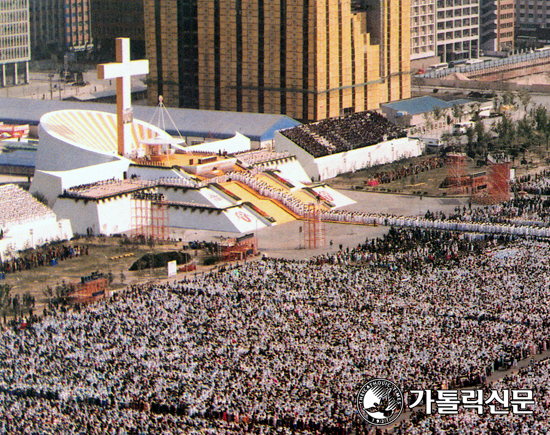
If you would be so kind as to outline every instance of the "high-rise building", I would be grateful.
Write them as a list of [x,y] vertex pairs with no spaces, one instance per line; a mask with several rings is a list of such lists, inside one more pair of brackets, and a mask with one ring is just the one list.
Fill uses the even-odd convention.
[[515,22],[514,13],[514,0],[481,0],[481,9],[480,22],[481,26],[480,39],[481,48],[486,52],[495,52],[512,50],[514,46],[514,26]]
[[47,55],[48,52],[58,52],[62,51],[65,44],[65,28],[64,24],[65,16],[64,0],[29,0],[29,7],[30,36],[33,55]]
[[479,4],[479,0],[437,0],[436,5],[437,21],[437,38],[436,42],[437,50],[437,54],[440,58],[442,62],[448,62],[465,59],[475,58],[479,56],[479,29],[480,25],[479,20],[480,15]]
[[411,0],[411,62],[419,59],[428,58],[434,58],[436,55],[436,23],[435,0]]
[[89,0],[30,0],[30,27],[31,45],[36,52],[46,55],[55,53],[88,51],[93,48],[93,42],[91,28]]
[[0,1],[0,63],[2,71],[1,77],[1,81],[2,86],[14,85],[28,82],[28,62],[30,58],[29,19],[29,9],[27,0]]
[[95,44],[99,46],[100,51],[106,53],[111,53],[114,59],[115,53],[115,42],[116,38],[122,37],[131,39],[131,47],[133,58],[143,58],[145,54],[144,15],[143,0],[90,0],[91,13],[92,19],[92,32]]
[[515,19],[516,27],[523,30],[531,30],[539,28],[550,28],[550,3],[540,0],[515,0]]
[[93,43],[91,29],[90,0],[65,0],[65,46],[71,51],[78,51],[91,50],[93,47]]
[[303,121],[312,121],[354,112],[378,108],[381,103],[410,97],[410,0],[145,0],[145,27],[147,56],[150,60],[149,99],[153,105],[162,94],[167,105],[190,108],[284,114]]

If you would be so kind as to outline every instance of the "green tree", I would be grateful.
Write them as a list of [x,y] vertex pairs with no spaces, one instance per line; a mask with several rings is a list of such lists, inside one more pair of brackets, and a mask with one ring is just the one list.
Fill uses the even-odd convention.
[[458,119],[460,123],[464,114],[464,111],[462,106],[457,104],[453,104],[452,108],[451,108],[454,119]]
[[425,121],[425,129],[429,131],[433,129],[433,125],[432,116],[433,112],[424,112],[423,115],[423,117]]
[[48,201],[45,195],[38,191],[37,191],[32,194],[32,195],[36,200],[47,206],[48,206]]
[[547,108],[543,105],[539,105],[534,111],[534,115],[533,115],[535,126],[535,131],[537,135],[542,141],[546,147],[546,152],[548,152],[550,141],[550,115]]
[[508,91],[502,95],[502,104],[509,106],[514,106],[515,104],[515,99],[516,97],[512,92]]
[[514,125],[509,114],[504,114],[500,120],[494,125],[493,129],[497,136],[497,141],[501,143],[504,148],[508,148],[511,144],[515,137],[515,130]]
[[527,108],[531,100],[531,97],[530,92],[524,89],[520,89],[518,92],[518,96],[521,103],[525,112],[527,113]]
[[534,135],[535,129],[530,117],[525,114],[522,119],[518,121],[517,126],[517,130],[516,139],[519,149],[523,152],[524,158],[527,150],[530,146],[534,139],[535,133]]
[[438,106],[434,106],[432,111],[433,115],[432,116],[437,125],[441,119],[445,116],[445,111],[439,107]]

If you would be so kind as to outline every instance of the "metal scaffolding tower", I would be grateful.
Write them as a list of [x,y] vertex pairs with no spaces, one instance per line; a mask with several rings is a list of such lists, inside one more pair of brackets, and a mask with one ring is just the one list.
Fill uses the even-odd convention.
[[308,205],[308,207],[305,218],[306,222],[304,233],[304,247],[309,249],[323,247],[325,246],[325,228],[324,223],[321,219],[321,213],[319,205],[313,203]]
[[449,194],[460,194],[465,192],[465,181],[466,177],[465,170],[466,158],[466,154],[462,153],[450,153],[446,155],[447,178],[447,185],[450,189]]
[[488,177],[488,195],[492,203],[504,202],[510,199],[510,172],[511,164],[508,157],[501,156],[500,158],[496,158],[489,155],[487,158],[488,164],[488,169],[487,173]]
[[133,225],[132,236],[135,240],[145,242],[163,242],[168,240],[168,208],[167,203],[163,194],[143,192],[137,192],[132,195],[133,209]]

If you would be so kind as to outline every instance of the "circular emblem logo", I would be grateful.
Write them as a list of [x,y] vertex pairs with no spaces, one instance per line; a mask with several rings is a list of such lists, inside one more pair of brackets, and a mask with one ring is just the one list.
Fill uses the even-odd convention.
[[395,383],[384,379],[373,379],[364,384],[359,391],[357,398],[357,406],[359,413],[365,421],[373,425],[380,426],[388,425],[394,422],[401,414],[403,410],[404,399],[402,393]]
[[236,216],[242,220],[247,222],[251,222],[251,220],[250,216],[241,211],[237,211],[239,212],[236,212]]

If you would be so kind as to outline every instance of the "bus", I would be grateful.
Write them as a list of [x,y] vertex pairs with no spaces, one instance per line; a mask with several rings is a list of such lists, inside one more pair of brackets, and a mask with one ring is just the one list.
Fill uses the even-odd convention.
[[440,64],[435,64],[430,66],[429,69],[432,70],[438,70],[447,69],[448,67],[448,63],[438,63]]
[[466,61],[466,65],[471,65],[475,64],[484,63],[484,60],[480,59],[470,59]]

